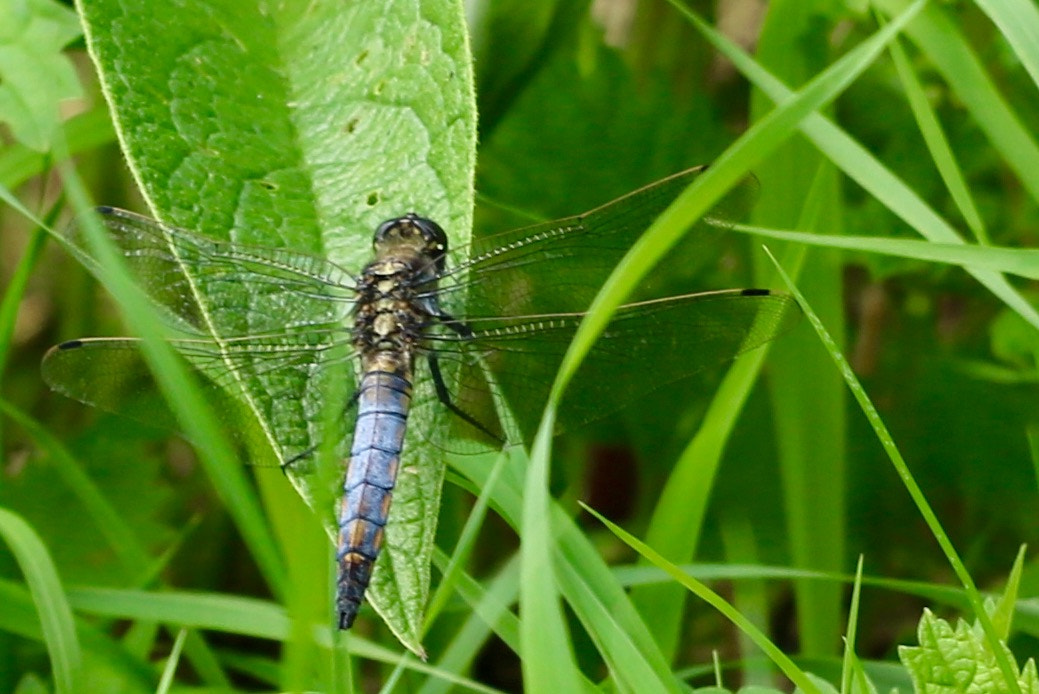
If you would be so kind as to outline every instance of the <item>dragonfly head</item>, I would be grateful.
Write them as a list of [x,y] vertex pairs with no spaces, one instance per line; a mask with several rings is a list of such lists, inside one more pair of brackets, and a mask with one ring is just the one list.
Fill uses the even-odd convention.
[[379,258],[390,254],[411,253],[434,262],[438,271],[443,271],[447,246],[447,237],[443,229],[433,221],[413,213],[409,213],[404,216],[386,221],[379,225],[374,236],[374,247]]

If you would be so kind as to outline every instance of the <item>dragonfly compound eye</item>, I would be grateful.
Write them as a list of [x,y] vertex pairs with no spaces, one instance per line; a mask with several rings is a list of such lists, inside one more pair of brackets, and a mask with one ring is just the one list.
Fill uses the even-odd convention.
[[447,237],[443,229],[435,222],[411,212],[401,217],[385,221],[377,229],[374,236],[374,245],[378,246],[385,243],[403,239],[411,239],[419,235],[427,252],[444,252],[447,247]]

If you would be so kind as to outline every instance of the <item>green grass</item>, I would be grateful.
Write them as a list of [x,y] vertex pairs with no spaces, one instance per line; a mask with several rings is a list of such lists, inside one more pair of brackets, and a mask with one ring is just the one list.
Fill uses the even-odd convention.
[[[926,668],[972,648],[999,691],[1030,691],[1019,665],[1039,652],[1035,565],[1020,545],[1035,544],[1039,15],[1028,0],[948,5],[878,0],[867,9],[771,2],[753,55],[680,3],[641,3],[620,47],[606,43],[581,3],[473,4],[466,38],[460,2],[401,0],[369,15],[334,3],[283,6],[239,24],[229,8],[241,3],[190,3],[127,17],[110,1],[81,3],[98,80],[86,78],[86,112],[60,122],[54,100],[70,90],[31,93],[32,112],[1,115],[0,183],[9,206],[0,233],[0,692],[28,686],[34,677],[54,691],[672,691],[795,682],[805,692],[923,687]],[[277,469],[240,466],[222,416],[163,339],[169,333],[88,211],[95,202],[147,211],[211,235],[320,253],[353,270],[367,258],[372,227],[404,207],[422,209],[447,227],[454,243],[475,235],[582,211],[691,164],[714,162],[656,222],[615,269],[575,339],[529,454],[443,457],[435,448],[416,450],[422,476],[395,496],[394,516],[421,518],[406,541],[389,549],[357,628],[346,635],[328,630],[333,572],[323,489],[308,489],[315,515]],[[668,257],[686,229],[750,171],[760,180],[761,194],[743,239],[726,251],[723,264],[746,285],[786,286],[761,248],[762,241],[791,279],[810,319],[768,348],[747,354],[691,392],[685,411],[666,410],[651,399],[588,429],[552,439],[553,418],[568,382],[616,307]],[[190,448],[160,430],[92,411],[46,391],[38,360],[49,344],[86,334],[141,336],[160,388]],[[19,78],[2,85],[60,84],[84,50],[54,41],[11,48],[23,51]],[[49,235],[58,211],[79,217],[94,257],[103,293]],[[347,383],[314,384],[320,422],[332,432]],[[923,608],[958,614],[980,625],[969,639]],[[65,44],[71,15],[38,11],[34,32],[51,20]],[[300,433],[292,417],[265,423],[274,436]],[[118,137],[135,184],[111,144]],[[331,439],[311,439],[334,461]]]

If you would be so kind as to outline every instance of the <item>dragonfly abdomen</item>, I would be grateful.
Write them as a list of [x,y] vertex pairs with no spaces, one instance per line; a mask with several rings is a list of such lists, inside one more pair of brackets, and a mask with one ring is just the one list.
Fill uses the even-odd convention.
[[339,515],[337,601],[340,629],[347,629],[352,625],[370,580],[374,563],[382,547],[385,527],[399,466],[411,396],[411,381],[400,373],[374,371],[363,375],[357,399],[358,410],[350,458]]
[[352,339],[354,347],[361,356],[361,380],[357,400],[357,415],[349,465],[339,514],[337,600],[340,629],[351,627],[371,578],[374,564],[382,546],[393,491],[397,478],[411,397],[414,351],[436,302],[419,294],[435,289],[435,281],[446,250],[446,235],[438,225],[412,214],[382,223],[375,233],[376,259],[366,266],[359,277]]

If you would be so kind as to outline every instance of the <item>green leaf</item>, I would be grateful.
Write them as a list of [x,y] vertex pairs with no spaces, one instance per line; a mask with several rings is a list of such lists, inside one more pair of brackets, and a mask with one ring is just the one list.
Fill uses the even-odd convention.
[[[155,217],[212,237],[271,247],[285,247],[322,255],[347,268],[359,268],[368,257],[372,231],[380,222],[412,210],[438,220],[457,245],[466,245],[471,224],[475,146],[475,117],[470,61],[460,3],[449,0],[411,0],[344,6],[331,0],[246,7],[232,0],[153,3],[147,13],[130,11],[114,0],[97,0],[83,5],[89,49],[97,65],[131,169]],[[408,438],[385,547],[367,596],[405,646],[421,653],[419,639],[444,463]],[[305,447],[346,451],[349,433],[321,430],[323,407],[300,402],[274,403],[259,381],[246,385],[245,399],[275,453],[288,436]],[[280,310],[243,291],[220,302],[259,308],[267,321]],[[213,297],[196,295],[200,316],[212,310]],[[314,383],[312,401],[323,402],[328,390]],[[323,506],[317,512],[331,520],[332,508]],[[284,316],[285,321],[306,321],[308,316]]]
[[[995,694],[1012,691],[997,664],[995,656],[988,642],[978,630],[970,627],[962,620],[958,620],[955,629],[946,621],[936,617],[926,608],[917,631],[920,646],[899,648],[899,657],[911,674],[916,692],[953,692],[967,694]],[[1019,672],[1015,662],[1014,667],[1018,685],[1023,694],[1036,694],[1039,690],[1039,679],[1034,661],[1030,658]],[[999,643],[1009,659],[1012,655],[1004,643]]]
[[7,122],[15,139],[30,148],[41,152],[48,150],[61,121],[59,107],[60,101],[81,96],[82,90],[71,62],[62,52],[63,48],[82,33],[75,12],[52,0],[1,0],[0,5],[0,92],[0,122]]

